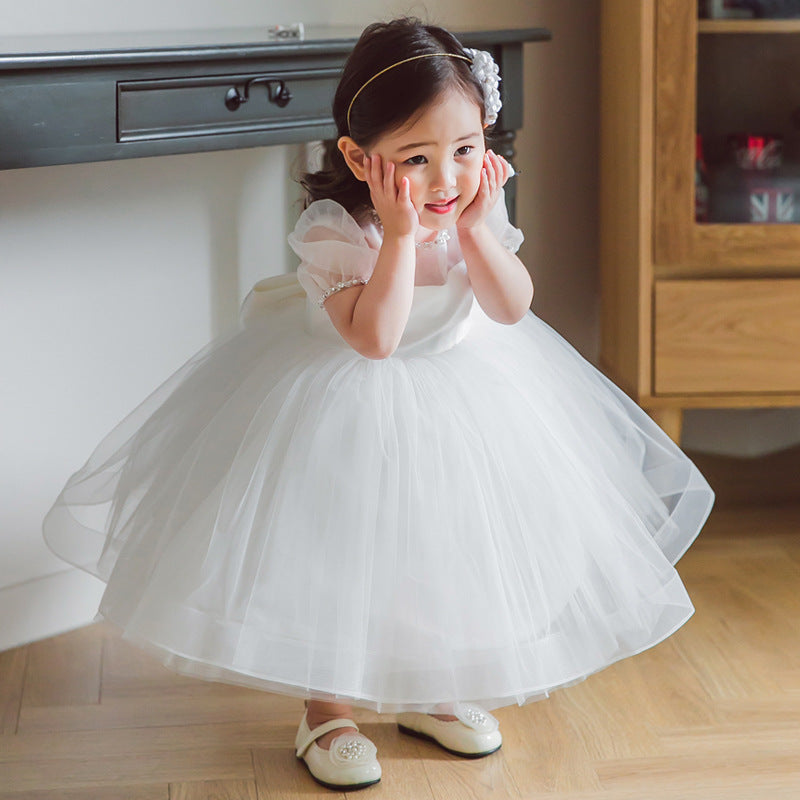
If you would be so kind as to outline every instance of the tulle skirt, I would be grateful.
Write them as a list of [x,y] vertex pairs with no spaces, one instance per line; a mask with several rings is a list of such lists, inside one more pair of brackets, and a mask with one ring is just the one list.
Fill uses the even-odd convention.
[[342,342],[323,341],[304,330],[302,298],[296,298],[230,330],[198,352],[103,439],[84,466],[71,477],[44,521],[45,539],[56,554],[108,582],[98,615],[122,627],[124,637],[153,651],[166,665],[183,673],[310,698],[337,697],[378,711],[431,710],[454,701],[476,702],[488,709],[534,700],[663,640],[690,618],[694,608],[673,565],[696,537],[713,504],[713,492],[693,464],[646,414],[531,311],[515,326],[479,321],[458,345],[437,354],[369,360]]

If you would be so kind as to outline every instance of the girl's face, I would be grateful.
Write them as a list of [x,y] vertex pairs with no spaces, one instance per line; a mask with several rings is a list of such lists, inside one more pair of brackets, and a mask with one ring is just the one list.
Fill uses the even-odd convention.
[[453,226],[463,210],[472,202],[478,192],[485,151],[481,109],[474,100],[454,89],[444,93],[439,100],[429,107],[410,125],[384,135],[369,149],[368,155],[379,154],[385,164],[392,160],[396,165],[397,185],[404,176],[409,178],[411,200],[419,216],[421,226],[431,230],[443,230]]

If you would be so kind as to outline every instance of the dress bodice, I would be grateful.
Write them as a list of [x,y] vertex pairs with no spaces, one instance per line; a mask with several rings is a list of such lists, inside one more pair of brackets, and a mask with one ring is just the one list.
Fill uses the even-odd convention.
[[[375,267],[382,244],[383,230],[374,211],[365,209],[353,216],[335,201],[324,199],[310,203],[287,240],[300,259],[296,277],[307,294],[305,327],[308,334],[349,347],[338,332],[324,307],[325,300],[334,292],[359,283],[367,283]],[[452,347],[467,335],[475,316],[483,314],[474,297],[455,227],[442,236],[417,246],[413,300],[406,327],[395,353],[402,356],[442,352]],[[508,221],[503,191],[486,218],[486,223],[501,244],[515,253],[523,239],[522,233]]]
[[[451,348],[466,336],[471,326],[473,316],[480,308],[475,300],[464,261],[448,269],[443,284],[415,284],[411,308],[406,326],[395,354],[403,356],[439,353]],[[307,298],[306,303],[306,330],[312,335],[332,341],[344,341],[334,326],[326,310]]]

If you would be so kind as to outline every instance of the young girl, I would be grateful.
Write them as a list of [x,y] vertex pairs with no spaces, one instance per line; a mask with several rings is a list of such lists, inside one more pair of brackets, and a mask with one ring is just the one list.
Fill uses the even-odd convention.
[[43,523],[46,540],[57,554],[108,582],[98,613],[180,672],[304,697],[307,705],[296,738],[296,754],[320,783],[340,789],[366,786],[381,778],[375,748],[350,718],[352,705],[397,713],[401,731],[424,737],[461,756],[486,756],[502,744],[493,708],[538,699],[665,639],[687,620],[694,609],[673,566],[697,535],[710,510],[714,495],[694,465],[638,407],[529,310],[534,287],[516,252],[523,237],[507,218],[502,187],[513,173],[508,163],[484,147],[484,131],[500,109],[497,69],[489,54],[465,49],[444,29],[402,19],[366,28],[345,67],[332,109],[340,137],[327,147],[323,169],[304,178],[311,199],[289,241],[301,260],[296,274],[267,281],[247,298],[240,324],[196,354],[115,428],[67,484]]

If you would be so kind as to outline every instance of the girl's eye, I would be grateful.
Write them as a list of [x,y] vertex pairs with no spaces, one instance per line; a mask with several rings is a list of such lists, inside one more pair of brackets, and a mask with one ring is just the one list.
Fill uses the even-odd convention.
[[425,157],[421,155],[417,155],[407,159],[404,163],[413,165],[417,165],[426,163]]
[[466,145],[457,149],[456,154],[458,156],[462,156],[467,155],[475,148],[470,145]]

